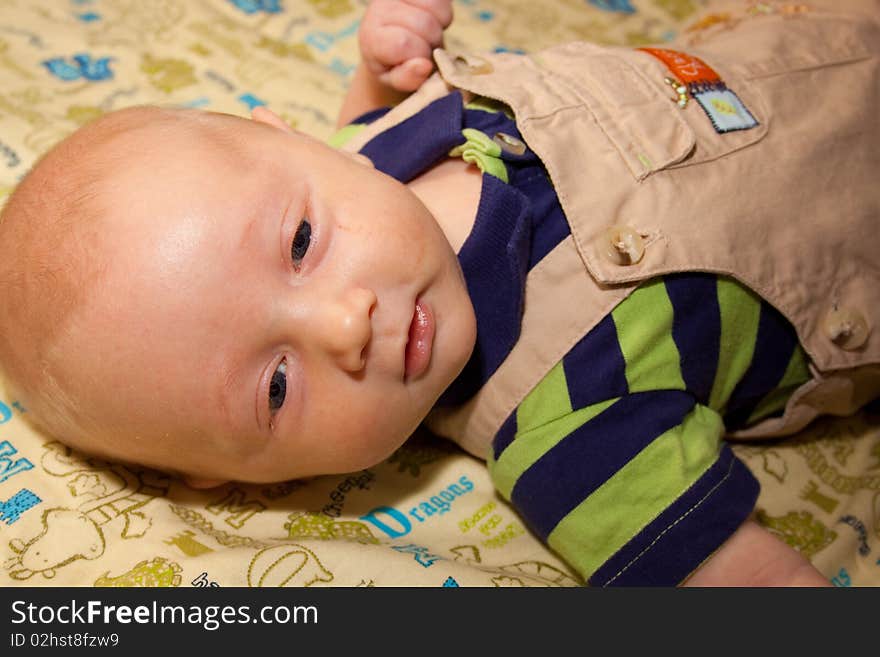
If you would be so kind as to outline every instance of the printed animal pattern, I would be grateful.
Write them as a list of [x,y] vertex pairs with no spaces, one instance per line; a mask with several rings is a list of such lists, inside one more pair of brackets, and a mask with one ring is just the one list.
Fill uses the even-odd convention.
[[346,540],[364,543],[379,543],[365,523],[356,521],[338,521],[320,513],[311,513],[295,512],[289,515],[289,522],[284,525],[290,538],[313,538],[321,540]]
[[[7,394],[0,380],[0,586],[577,586],[579,578],[524,528],[515,513],[495,494],[483,464],[443,441],[421,433],[383,463],[359,473],[259,486],[233,484],[201,492],[153,471],[83,457],[26,424],[27,409]],[[357,29],[366,0],[0,0],[0,204],[40,154],[63,136],[104,112],[143,102],[204,108],[246,116],[252,107],[266,103],[291,125],[324,139],[332,133],[336,113],[357,61]],[[880,416],[865,413],[851,418],[820,421],[792,439],[734,446],[763,484],[756,517],[783,540],[805,553],[837,586],[880,586]],[[698,23],[696,15],[710,0],[455,0],[456,21],[446,38],[447,48],[523,52],[574,39],[633,46],[665,41],[682,32],[698,38],[725,17],[718,13]]]
[[110,577],[109,572],[95,580],[94,587],[173,587],[180,586],[181,580],[181,568],[177,563],[169,562],[160,556],[148,561],[141,561],[128,571],[118,576]]

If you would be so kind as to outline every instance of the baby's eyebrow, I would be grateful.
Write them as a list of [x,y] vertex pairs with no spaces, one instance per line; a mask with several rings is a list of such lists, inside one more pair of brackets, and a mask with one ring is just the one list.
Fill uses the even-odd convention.
[[236,244],[238,248],[242,248],[254,238],[254,235],[258,230],[264,218],[261,212],[254,212],[252,217],[246,222]]
[[[221,410],[224,420],[228,426],[236,426],[241,419],[233,409],[240,407],[241,401],[240,368],[233,365],[227,361],[220,365],[219,379],[220,383],[218,390],[217,403]],[[260,427],[257,405],[260,401],[257,399],[254,405],[254,419],[256,426]],[[258,389],[254,394],[258,396]]]

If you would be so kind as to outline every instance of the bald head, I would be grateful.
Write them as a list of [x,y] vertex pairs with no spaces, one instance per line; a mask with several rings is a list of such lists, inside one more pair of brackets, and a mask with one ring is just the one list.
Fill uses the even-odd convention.
[[115,192],[120,185],[131,185],[145,161],[162,159],[188,136],[217,144],[229,139],[221,124],[231,118],[202,112],[144,107],[136,107],[110,113],[70,135],[44,155],[19,184],[0,214],[0,369],[11,392],[28,408],[30,418],[49,432],[76,444],[78,435],[93,428],[94,421],[79,407],[76,390],[71,390],[56,348],[114,263],[114,252],[109,248],[113,222],[128,209],[119,206]]

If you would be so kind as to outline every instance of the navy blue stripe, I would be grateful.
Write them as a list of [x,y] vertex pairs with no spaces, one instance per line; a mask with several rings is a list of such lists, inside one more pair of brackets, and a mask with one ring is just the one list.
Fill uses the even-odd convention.
[[727,429],[734,429],[744,425],[760,401],[778,386],[783,376],[797,344],[796,334],[790,324],[781,313],[768,303],[762,301],[755,349],[749,367],[732,392],[726,408],[724,419]]
[[[557,245],[570,234],[570,227],[543,164],[530,148],[518,156],[503,150],[501,156],[507,171],[509,185],[523,193],[532,203],[532,241],[528,269],[530,270]],[[465,109],[464,116],[464,126],[482,131],[490,137],[499,132],[523,139],[515,123],[502,112],[488,113],[484,111]]]
[[371,110],[360,115],[350,122],[352,124],[365,125],[369,125],[389,112],[392,107],[381,107],[376,109]]
[[[462,120],[462,95],[457,91],[434,101],[419,112],[376,136],[361,148],[360,152],[371,160],[377,169],[403,182],[408,182],[431,167],[439,160],[446,157],[451,149],[465,141],[461,134]],[[409,157],[400,157],[403,152]]]
[[718,366],[721,330],[720,309],[717,296],[717,277],[711,274],[690,273],[681,275],[669,275],[664,278],[665,287],[673,308],[673,319],[672,336],[680,355],[681,372],[686,388],[701,403],[707,406]]
[[675,502],[650,523],[588,579],[591,586],[675,586],[681,582],[728,539],[747,518],[752,511],[760,490],[759,482],[725,444],[717,461]]
[[493,450],[494,458],[496,462],[507,446],[512,443],[516,435],[517,429],[517,410],[515,409],[503,423],[493,440]]
[[476,316],[477,338],[473,352],[462,372],[444,392],[438,401],[441,406],[459,404],[470,398],[490,378],[510,352],[519,337],[523,310],[526,271],[531,235],[529,217],[529,203],[526,197],[497,178],[487,175],[482,178],[481,200],[474,226],[459,253],[459,259]]
[[653,391],[627,395],[568,435],[547,452],[519,477],[512,491],[511,501],[542,540],[546,540],[559,521],[661,434],[680,424],[696,403],[691,395],[681,391]]
[[[510,119],[502,111],[494,112],[464,108],[464,124],[468,127],[481,131],[491,138],[498,132],[502,132],[522,140],[520,132],[514,121]],[[515,160],[522,156],[512,156],[511,154],[504,152],[501,157],[511,157]]]
[[531,202],[532,226],[532,244],[528,265],[530,270],[571,233],[571,229],[550,181],[542,166],[534,166],[512,171],[512,167],[508,165],[510,184],[525,194]]
[[572,407],[575,410],[616,397],[622,397],[628,393],[628,385],[625,374],[625,360],[618,341],[616,327],[610,313],[570,350],[563,358],[563,365]]

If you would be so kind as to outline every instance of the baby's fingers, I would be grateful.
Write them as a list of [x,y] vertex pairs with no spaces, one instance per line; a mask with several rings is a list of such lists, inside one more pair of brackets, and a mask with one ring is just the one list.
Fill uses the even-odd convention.
[[411,59],[399,65],[380,75],[379,78],[383,83],[404,92],[413,91],[419,88],[419,87],[431,73],[433,69],[433,62],[429,59],[421,57]]
[[443,22],[442,17],[435,14],[436,9],[431,6],[434,0],[406,0],[393,3],[384,14],[382,22],[386,25],[395,25],[406,29],[424,39],[433,47],[441,46],[443,39],[443,33],[448,24]]
[[430,59],[432,52],[432,46],[424,39],[407,29],[396,25],[386,25],[381,39],[375,39],[363,44],[363,53],[366,61],[372,65],[373,72],[377,74],[383,73],[412,59]]
[[421,8],[431,14],[440,24],[443,29],[448,28],[453,19],[453,15],[452,0],[404,0],[407,4]]

